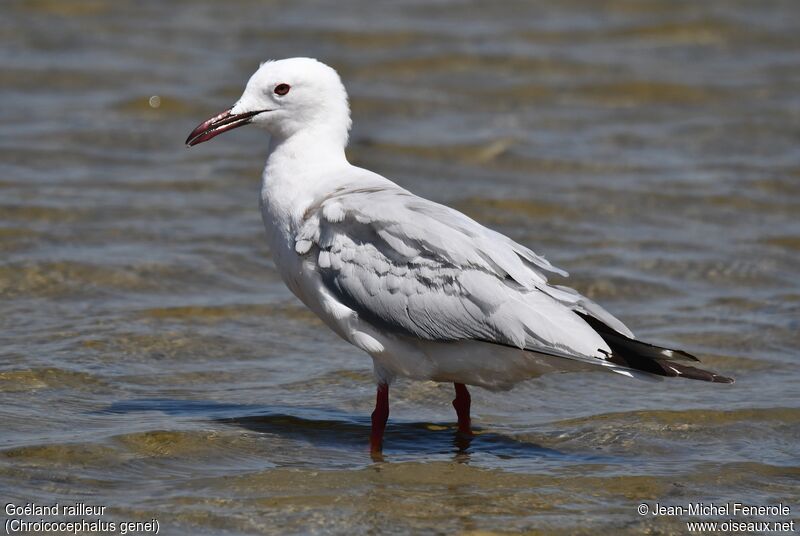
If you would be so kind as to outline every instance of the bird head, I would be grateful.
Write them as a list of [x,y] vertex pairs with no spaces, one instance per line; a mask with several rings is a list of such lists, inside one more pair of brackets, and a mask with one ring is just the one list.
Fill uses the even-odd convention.
[[337,72],[332,68],[314,59],[308,58],[291,58],[262,63],[258,70],[251,76],[241,97],[232,107],[210,118],[199,125],[192,131],[186,141],[187,146],[193,146],[211,139],[224,132],[249,124],[263,128],[276,138],[288,138],[300,132],[318,130],[326,136],[341,136],[343,147],[346,143],[351,121],[346,91]]

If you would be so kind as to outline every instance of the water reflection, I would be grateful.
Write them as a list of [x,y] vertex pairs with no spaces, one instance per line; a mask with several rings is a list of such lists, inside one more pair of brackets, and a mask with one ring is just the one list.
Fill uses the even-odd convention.
[[[261,406],[237,404],[228,404],[209,401],[170,399],[161,398],[118,401],[97,413],[104,414],[126,414],[156,411],[171,415],[199,419],[208,419],[213,422],[311,445],[314,449],[329,449],[340,450],[350,455],[358,452],[369,453],[368,442],[371,423],[368,417],[356,416],[338,410],[310,407]],[[453,461],[468,463],[473,452],[505,459],[539,459],[554,458],[578,461],[601,461],[597,456],[583,456],[562,452],[497,432],[475,428],[472,435],[460,434],[455,423],[409,422],[390,420],[386,433],[383,455],[376,457],[374,461],[389,461],[400,459],[416,459],[451,453]]]

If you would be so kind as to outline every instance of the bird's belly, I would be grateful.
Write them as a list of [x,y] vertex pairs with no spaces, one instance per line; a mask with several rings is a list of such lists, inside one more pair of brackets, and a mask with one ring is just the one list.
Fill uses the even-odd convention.
[[280,276],[289,290],[333,331],[347,341],[352,343],[350,333],[351,329],[345,318],[337,318],[330,314],[330,307],[326,307],[321,289],[322,285],[321,278],[314,265],[307,256],[299,256],[292,247],[287,247],[283,241],[277,240],[271,244],[273,259]]
[[427,341],[401,337],[395,339],[395,343],[386,344],[386,351],[373,357],[378,365],[392,374],[419,380],[462,383],[479,386],[492,390],[505,390],[522,381],[540,376],[547,373],[586,370],[595,370],[595,366],[577,361],[478,341],[469,340],[446,342]]

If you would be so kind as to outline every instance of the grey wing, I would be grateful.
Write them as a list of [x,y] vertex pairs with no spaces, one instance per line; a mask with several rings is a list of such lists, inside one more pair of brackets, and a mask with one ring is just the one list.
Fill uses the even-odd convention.
[[570,288],[549,286],[544,272],[564,273],[536,254],[506,237],[488,229],[453,209],[425,200],[397,187],[377,186],[369,188],[341,189],[308,210],[295,246],[299,254],[316,255],[316,264],[327,290],[338,300],[377,327],[427,340],[446,341],[473,339],[579,358],[605,359],[610,353],[607,344],[575,311],[590,315],[626,335],[631,334],[623,324],[601,308]]

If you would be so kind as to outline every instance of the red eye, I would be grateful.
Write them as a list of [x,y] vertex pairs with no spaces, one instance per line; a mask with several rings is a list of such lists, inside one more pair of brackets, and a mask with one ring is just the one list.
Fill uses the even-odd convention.
[[291,87],[288,84],[282,83],[276,86],[274,90],[274,93],[281,96],[286,95],[289,91]]

